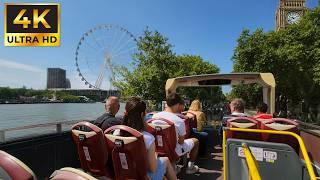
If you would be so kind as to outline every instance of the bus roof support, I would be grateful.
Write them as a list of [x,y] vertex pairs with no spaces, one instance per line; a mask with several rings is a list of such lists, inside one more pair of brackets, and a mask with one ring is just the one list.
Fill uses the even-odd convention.
[[209,74],[189,76],[173,78],[167,80],[165,88],[166,92],[166,96],[167,94],[175,92],[178,87],[211,87],[225,85],[231,85],[233,86],[245,84],[260,84],[263,88],[263,100],[269,107],[268,113],[273,114],[275,111],[275,87],[276,85],[274,77],[272,73],[231,73],[229,74]]

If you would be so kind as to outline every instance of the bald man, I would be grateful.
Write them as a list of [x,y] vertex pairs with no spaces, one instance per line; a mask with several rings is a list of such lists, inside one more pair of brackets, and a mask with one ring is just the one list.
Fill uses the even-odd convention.
[[106,101],[105,106],[105,110],[106,112],[101,116],[97,118],[94,122],[94,124],[102,129],[103,131],[112,126],[122,124],[122,120],[118,118],[115,117],[115,116],[119,110],[120,107],[119,98],[114,96],[110,96]]

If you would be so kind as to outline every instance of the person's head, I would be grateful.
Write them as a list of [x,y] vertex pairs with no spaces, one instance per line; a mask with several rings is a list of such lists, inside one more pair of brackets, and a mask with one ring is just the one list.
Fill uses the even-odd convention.
[[106,112],[110,112],[111,114],[116,115],[119,110],[120,107],[119,98],[114,96],[109,96],[106,101],[105,106],[105,108]]
[[167,108],[171,108],[169,109],[174,113],[180,113],[184,110],[181,110],[182,108],[184,109],[184,102],[180,96],[178,94],[174,93],[170,93],[166,98],[166,100]]
[[178,108],[179,113],[183,112],[185,108],[185,102],[182,100],[179,104],[179,110]]
[[240,98],[237,98],[233,100],[230,104],[230,107],[232,114],[233,112],[244,113],[245,104],[244,100]]
[[145,128],[145,124],[144,119],[146,108],[146,103],[143,101],[138,97],[131,97],[127,102],[125,107],[125,111],[123,124],[130,127],[135,129],[139,131],[143,131]]
[[268,107],[268,105],[267,104],[262,102],[263,103],[259,103],[256,107],[257,114],[258,113],[267,113]]
[[201,111],[201,104],[199,100],[195,100],[193,101],[192,101],[191,105],[189,109],[189,110],[196,111]]

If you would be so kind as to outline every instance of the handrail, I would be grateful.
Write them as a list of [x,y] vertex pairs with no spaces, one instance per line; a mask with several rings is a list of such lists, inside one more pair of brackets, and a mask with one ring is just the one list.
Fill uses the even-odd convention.
[[[287,135],[295,137],[297,139],[300,146],[300,149],[302,153],[304,160],[305,160],[307,169],[311,180],[316,180],[316,178],[315,173],[313,169],[312,164],[308,155],[306,148],[302,139],[300,136],[292,132],[286,131],[267,130],[253,129],[234,128],[231,128],[225,127],[223,132],[224,134],[226,130],[242,132],[261,133],[278,134],[283,135]],[[225,136],[223,140],[225,143]],[[224,167],[224,170],[226,170],[226,167]],[[224,161],[225,159],[226,157],[224,157]],[[226,146],[222,147],[225,148],[225,147]],[[225,152],[224,155],[225,156]]]
[[260,180],[261,180],[261,177],[259,173],[258,167],[256,161],[251,152],[247,144],[245,143],[243,143],[242,146],[244,148],[244,152],[250,175],[251,178],[249,179]]
[[301,125],[306,127],[308,128],[317,129],[315,130],[320,130],[320,126],[312,124],[297,120],[294,120]]
[[70,121],[61,121],[50,123],[46,123],[31,125],[24,126],[12,128],[0,129],[0,142],[6,142],[6,138],[5,136],[6,132],[12,131],[16,131],[30,129],[42,127],[45,127],[56,126],[56,131],[57,133],[61,133],[62,131],[62,124],[69,125],[82,121],[91,121],[89,120],[72,120]]

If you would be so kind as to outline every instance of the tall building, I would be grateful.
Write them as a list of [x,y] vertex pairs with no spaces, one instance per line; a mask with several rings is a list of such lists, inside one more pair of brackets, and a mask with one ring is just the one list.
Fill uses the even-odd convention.
[[71,83],[69,79],[67,77],[66,80],[66,88],[69,89],[71,88]]
[[66,71],[64,69],[58,68],[48,68],[47,71],[47,89],[58,88],[66,88],[67,81],[66,80]]
[[305,2],[305,0],[280,0],[280,3],[278,8],[276,12],[276,30],[284,29],[289,25],[297,23],[300,19],[301,17],[304,13],[306,9]]

